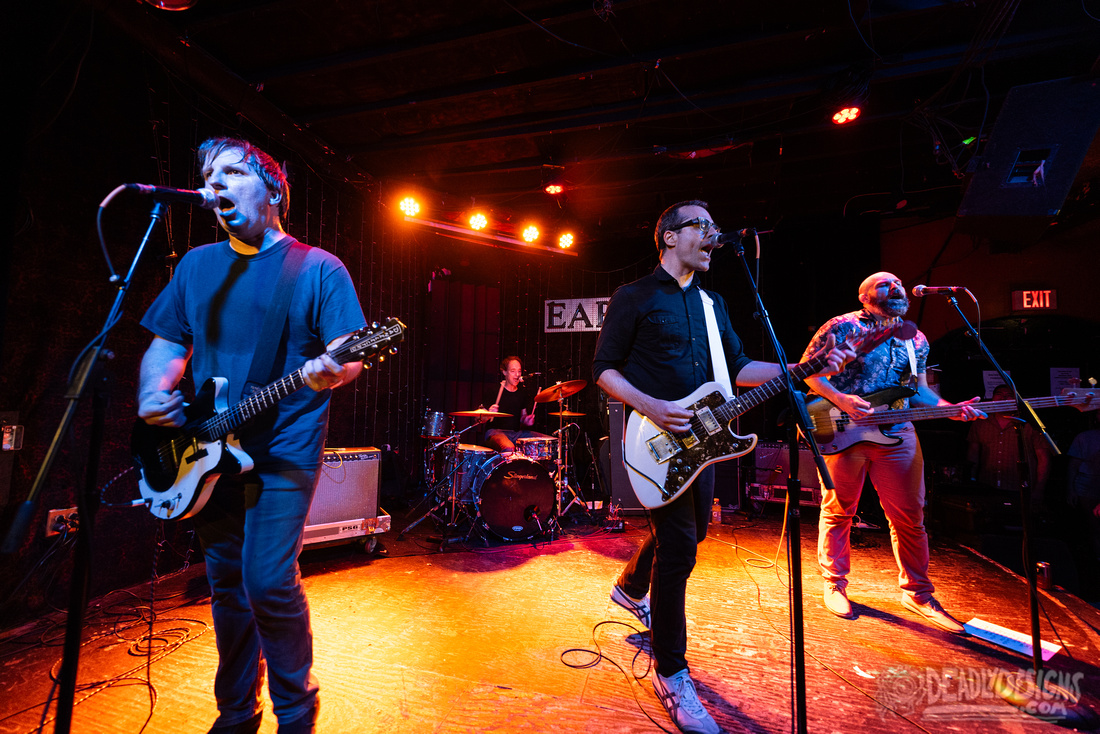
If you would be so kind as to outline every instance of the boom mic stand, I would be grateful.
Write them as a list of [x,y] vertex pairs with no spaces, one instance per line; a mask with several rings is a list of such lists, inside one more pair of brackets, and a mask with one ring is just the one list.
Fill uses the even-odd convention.
[[[78,359],[75,373],[65,394],[66,407],[27,498],[20,507],[5,539],[0,554],[15,553],[23,542],[38,500],[64,437],[69,431],[77,409],[89,386],[94,384],[92,419],[90,430],[84,489],[75,495],[80,521],[74,557],[61,666],[58,677],[59,687],[55,734],[67,734],[71,729],[81,638],[86,607],[95,515],[98,508],[97,482],[98,462],[101,452],[107,394],[102,385],[105,379],[100,367],[109,354],[105,347],[107,336],[121,317],[123,303],[131,285],[133,276],[154,228],[163,215],[165,206],[158,200],[151,210],[149,223],[125,278],[118,278],[104,249],[112,281],[119,288],[103,326]],[[104,207],[122,187],[109,195],[100,206],[100,214]]]
[[[994,692],[1009,703],[1032,715],[1043,715],[1045,720],[1052,720],[1059,725],[1076,729],[1093,728],[1100,722],[1091,710],[1080,705],[1077,695],[1044,679],[1038,603],[1037,568],[1033,561],[1034,551],[1029,514],[1031,490],[1027,483],[1020,483],[1020,503],[1022,538],[1022,561],[1027,582],[1031,635],[1033,678],[1018,676],[1014,679],[1005,674],[1000,675],[993,683]],[[1019,413],[1045,440],[1056,456],[1062,454],[1031,405],[1021,397],[1014,383],[989,350],[977,331],[965,316],[953,294],[947,294],[948,300],[963,322],[965,333],[973,339],[987,360],[996,370],[1005,384],[1013,390]],[[1049,714],[1052,703],[1058,704],[1060,715],[1053,717]]]
[[759,253],[759,234],[753,229],[747,229],[735,246],[735,253],[742,263],[756,306],[756,315],[765,328],[772,345],[785,380],[791,416],[795,419],[788,423],[789,475],[787,481],[787,547],[789,560],[790,618],[795,675],[795,695],[793,703],[796,732],[806,734],[807,728],[805,667],[805,649],[803,623],[800,522],[800,497],[798,432],[800,428],[810,445],[825,488],[832,490],[834,486],[819,449],[809,428],[809,417],[802,392],[795,389],[783,350],[775,333],[759,293],[758,287],[744,254],[745,250],[743,240],[751,234],[755,239]]

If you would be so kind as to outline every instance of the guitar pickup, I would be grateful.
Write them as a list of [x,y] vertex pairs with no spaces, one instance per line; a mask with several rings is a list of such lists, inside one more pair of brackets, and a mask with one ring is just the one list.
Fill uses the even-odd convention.
[[647,441],[646,444],[657,463],[664,463],[683,450],[680,444],[667,432],[662,432]]
[[700,421],[708,436],[716,433],[722,430],[722,425],[714,416],[709,407],[703,407],[696,412],[696,416]]

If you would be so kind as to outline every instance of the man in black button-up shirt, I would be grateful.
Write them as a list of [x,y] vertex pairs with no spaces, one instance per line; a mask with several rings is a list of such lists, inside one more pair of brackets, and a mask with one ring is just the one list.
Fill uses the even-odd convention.
[[[688,431],[691,412],[672,401],[684,398],[705,382],[715,379],[697,273],[708,271],[719,229],[712,221],[704,201],[687,201],[671,206],[660,216],[655,233],[661,263],[652,274],[619,288],[611,298],[597,344],[592,377],[607,393],[643,414],[664,431]],[[696,561],[696,547],[705,537],[714,491],[713,466],[700,473],[689,489],[672,502],[651,512],[650,532],[613,587],[611,598],[650,627],[655,667],[653,686],[673,721],[685,732],[718,732],[718,726],[698,700],[686,663],[685,586]],[[781,365],[750,360],[743,352],[742,344],[731,325],[724,300],[714,292],[705,292],[715,303],[715,314],[730,378],[738,386],[756,386],[780,374]],[[830,374],[837,373],[854,354],[828,343]]]

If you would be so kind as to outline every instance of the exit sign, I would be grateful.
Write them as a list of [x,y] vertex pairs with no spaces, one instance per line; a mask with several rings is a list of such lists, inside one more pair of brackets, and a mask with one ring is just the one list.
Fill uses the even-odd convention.
[[1020,290],[1012,291],[1012,309],[1018,311],[1057,310],[1057,294],[1055,289],[1038,289],[1036,290]]

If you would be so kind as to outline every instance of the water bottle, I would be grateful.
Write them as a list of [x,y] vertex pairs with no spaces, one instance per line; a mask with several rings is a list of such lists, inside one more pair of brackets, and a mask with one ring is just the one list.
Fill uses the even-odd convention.
[[711,519],[714,524],[720,524],[722,520],[722,511],[720,501],[717,497],[713,501]]

